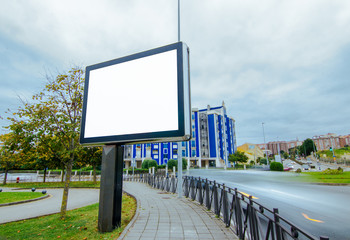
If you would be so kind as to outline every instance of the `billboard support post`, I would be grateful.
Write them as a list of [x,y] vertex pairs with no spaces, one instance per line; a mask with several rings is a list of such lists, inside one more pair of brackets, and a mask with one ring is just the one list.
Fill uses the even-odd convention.
[[100,232],[110,232],[121,225],[121,218],[122,196],[122,185],[123,163],[123,157],[124,147],[121,145],[107,145],[103,147],[102,160],[101,178],[100,187],[100,199],[98,221],[98,228]]

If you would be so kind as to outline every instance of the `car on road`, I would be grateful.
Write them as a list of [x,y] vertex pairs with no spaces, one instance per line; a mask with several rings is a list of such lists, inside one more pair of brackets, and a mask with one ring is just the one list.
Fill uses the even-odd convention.
[[294,166],[290,163],[288,164],[284,167],[284,171],[289,171],[294,169]]
[[303,164],[302,167],[304,170],[310,170],[310,169],[309,165],[305,164]]

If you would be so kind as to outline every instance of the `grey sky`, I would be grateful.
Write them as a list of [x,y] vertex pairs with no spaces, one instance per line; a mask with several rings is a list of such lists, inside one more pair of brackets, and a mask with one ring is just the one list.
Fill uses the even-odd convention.
[[[331,132],[339,134],[349,134],[350,102],[350,2],[331,0],[288,1],[274,0],[263,1],[207,0],[181,0],[181,39],[190,47],[191,55],[192,107],[204,108],[208,105],[219,106],[224,99],[229,113],[236,121],[237,141],[239,145],[247,142],[262,143],[263,139],[261,123],[264,122],[267,141],[301,139]],[[86,66],[176,42],[177,38],[177,0],[156,0],[66,1],[50,0],[12,1],[0,0],[1,5],[0,12],[0,116],[7,116],[3,114],[7,108],[16,109],[19,104],[17,94],[28,99],[44,87],[46,72],[56,73],[67,70],[74,65]],[[0,120],[0,126],[7,125],[6,121]]]

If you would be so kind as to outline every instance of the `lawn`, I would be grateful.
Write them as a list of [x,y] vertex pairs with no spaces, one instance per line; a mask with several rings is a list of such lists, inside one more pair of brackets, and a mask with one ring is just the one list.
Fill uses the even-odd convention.
[[45,193],[45,195],[39,192],[0,192],[0,204],[15,202],[27,200],[38,198],[46,195]]
[[339,184],[350,184],[350,172],[344,172],[340,174],[325,174],[321,172],[303,172],[305,173],[301,173],[302,178],[301,179],[302,181],[307,182],[320,183]]
[[[301,173],[291,173],[289,179],[292,181],[296,181],[314,183],[335,184],[333,185],[342,184],[340,185],[346,184],[350,184],[350,172],[345,172],[338,174],[325,174],[321,172],[303,172]],[[296,178],[291,176],[297,176]]]
[[99,233],[97,228],[98,214],[98,203],[85,207],[67,212],[67,216],[65,220],[61,220],[59,214],[41,217],[33,219],[10,223],[0,225],[0,239],[65,239],[117,239],[123,230],[133,217],[136,211],[136,203],[135,199],[127,195],[123,194],[122,207],[122,218],[121,227],[116,229],[110,233]]

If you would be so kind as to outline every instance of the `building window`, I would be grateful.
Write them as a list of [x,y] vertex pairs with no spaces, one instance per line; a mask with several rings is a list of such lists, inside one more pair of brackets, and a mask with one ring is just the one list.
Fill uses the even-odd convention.
[[191,141],[191,146],[194,147],[195,147],[195,141]]
[[163,153],[166,154],[168,154],[168,149],[166,147],[164,150],[163,148]]

